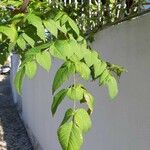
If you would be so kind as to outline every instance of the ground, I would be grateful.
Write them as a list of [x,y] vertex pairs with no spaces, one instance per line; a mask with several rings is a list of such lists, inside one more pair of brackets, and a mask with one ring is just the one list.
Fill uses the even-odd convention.
[[0,75],[0,150],[33,150],[32,146],[23,123],[18,114],[14,104],[13,103],[12,98],[10,85],[8,76],[4,76]]

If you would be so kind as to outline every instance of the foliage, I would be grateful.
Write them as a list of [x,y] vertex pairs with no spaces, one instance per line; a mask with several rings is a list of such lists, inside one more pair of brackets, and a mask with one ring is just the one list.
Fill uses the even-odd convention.
[[124,20],[137,16],[147,8],[146,5],[150,5],[150,3],[148,3],[148,0],[87,0],[89,1],[81,0],[70,1],[68,0],[60,0],[62,1],[51,0],[52,3],[56,5],[59,9],[61,9],[69,14],[76,21],[80,28],[82,32],[82,33],[87,35],[88,39],[92,41],[94,37],[93,38],[93,33],[100,29],[100,30],[106,27],[107,26],[121,22]]
[[[93,97],[84,86],[76,82],[75,75],[78,74],[85,80],[97,80],[99,85],[104,85],[108,87],[109,94],[112,99],[116,96],[118,92],[117,81],[114,76],[115,75],[120,76],[124,70],[122,67],[106,62],[96,51],[89,47],[85,38],[79,29],[75,21],[70,18],[67,13],[60,10],[52,4],[50,5],[46,2],[31,0],[25,12],[18,12],[18,8],[22,3],[19,1],[13,1],[9,2],[4,0],[0,2],[1,17],[0,32],[1,41],[0,46],[1,49],[0,58],[2,65],[9,54],[15,51],[20,57],[21,63],[14,81],[18,93],[21,94],[23,79],[25,75],[30,79],[34,77],[37,71],[37,64],[41,65],[46,71],[50,70],[53,58],[61,59],[63,63],[56,73],[53,83],[52,92],[54,95],[53,102],[51,108],[52,113],[54,116],[60,104],[67,98],[74,102],[74,108],[69,108],[66,112],[63,120],[58,130],[58,138],[63,150],[79,150],[83,142],[83,135],[92,127],[91,117],[94,107],[94,99]],[[66,88],[59,90],[60,88],[73,74],[74,80],[73,84]],[[87,104],[87,110],[80,108],[76,108],[76,103]]]

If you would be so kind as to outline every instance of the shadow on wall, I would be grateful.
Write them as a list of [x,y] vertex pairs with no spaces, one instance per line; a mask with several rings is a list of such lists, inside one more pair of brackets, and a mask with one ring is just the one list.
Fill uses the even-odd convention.
[[25,128],[19,116],[12,99],[12,95],[10,86],[9,77],[10,76],[1,76],[0,74],[0,149],[15,150],[33,150],[32,146],[29,139]]

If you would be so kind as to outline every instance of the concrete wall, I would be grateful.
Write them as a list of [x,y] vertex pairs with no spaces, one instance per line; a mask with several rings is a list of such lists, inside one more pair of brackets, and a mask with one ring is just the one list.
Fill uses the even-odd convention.
[[20,97],[17,93],[13,83],[15,75],[18,69],[19,63],[20,65],[20,60],[18,55],[16,54],[12,54],[11,56],[11,60],[13,61],[10,61],[11,63],[10,80],[11,78],[10,82],[11,81],[12,90],[13,98],[15,104],[21,101]]
[[[107,89],[98,87],[96,83],[85,83],[88,89],[95,97],[95,111],[92,116],[93,120],[93,129],[86,135],[85,142],[81,150],[150,150],[150,74],[150,33],[149,29],[150,25],[150,14],[146,15],[141,17],[104,30],[96,35],[95,42],[91,45],[100,52],[104,58],[114,63],[120,64],[127,68],[128,72],[121,77],[119,86],[120,92],[115,103],[110,102]],[[71,103],[64,103],[59,109],[54,119],[51,117],[50,108],[52,102],[51,87],[53,78],[57,68],[59,67],[60,63],[55,60],[50,74],[48,73],[41,68],[40,67],[36,76],[33,80],[25,79],[22,98],[22,115],[25,122],[28,127],[41,146],[43,150],[59,150],[61,149],[57,141],[56,131],[59,124],[63,117],[63,113],[70,104]]]

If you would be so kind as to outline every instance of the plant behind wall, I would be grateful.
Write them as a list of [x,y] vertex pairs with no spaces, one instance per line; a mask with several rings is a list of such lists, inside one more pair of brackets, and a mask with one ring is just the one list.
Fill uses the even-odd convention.
[[[27,76],[30,80],[34,77],[37,71],[37,64],[41,65],[45,70],[49,71],[51,67],[53,58],[56,58],[62,60],[63,64],[57,71],[53,81],[52,92],[54,96],[51,108],[52,114],[54,116],[60,104],[64,101],[65,97],[68,97],[73,104],[73,108],[69,108],[66,112],[57,132],[60,144],[63,150],[80,150],[83,142],[83,135],[92,127],[91,117],[94,107],[94,99],[91,93],[89,93],[85,86],[76,81],[76,74],[80,75],[82,79],[97,81],[99,85],[107,86],[110,97],[113,99],[118,94],[117,81],[114,76],[115,75],[120,76],[124,69],[120,66],[109,63],[102,59],[101,55],[100,55],[87,44],[85,37],[79,29],[75,21],[68,16],[64,11],[60,11],[52,2],[51,6],[47,1],[29,0],[24,0],[23,5],[21,1],[10,1],[2,0],[0,3],[0,46],[1,50],[0,55],[0,63],[3,64],[7,58],[14,50],[20,56],[21,62],[14,81],[18,93],[21,94],[21,90],[24,76]],[[64,89],[60,89],[63,83],[67,81],[71,75],[74,77],[73,83]],[[83,108],[77,108],[76,103],[87,104],[87,109]]]

